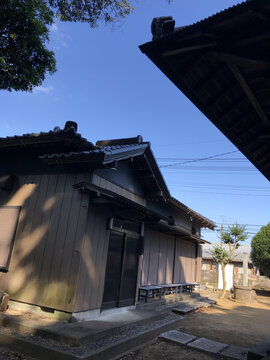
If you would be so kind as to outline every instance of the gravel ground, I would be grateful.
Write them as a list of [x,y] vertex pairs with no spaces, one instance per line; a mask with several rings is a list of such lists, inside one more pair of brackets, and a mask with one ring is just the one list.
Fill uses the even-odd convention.
[[8,351],[5,349],[1,347],[0,348],[0,360],[37,360],[31,357],[27,356],[26,356],[20,353]]
[[[27,334],[22,333],[9,328],[0,327],[0,331],[5,334],[10,335],[15,335],[22,339],[25,339],[34,343],[37,344],[43,345],[55,350],[71,353],[75,355],[82,355],[88,353],[90,354],[96,351],[107,347],[112,344],[115,344],[129,338],[143,333],[148,330],[164,325],[173,321],[179,319],[179,316],[169,313],[164,316],[160,319],[151,321],[141,324],[126,326],[122,329],[121,329],[116,333],[109,336],[106,336],[96,341],[88,343],[79,347],[73,347],[59,343],[53,340],[48,340],[38,336]],[[30,359],[26,357],[16,358],[13,359]]]
[[133,351],[124,356],[117,359],[120,360],[152,360],[157,359],[178,360],[207,360],[220,359],[222,358],[216,355],[206,354],[201,352],[194,349],[191,349],[174,344],[166,342],[156,341],[148,346],[147,346],[136,351]]

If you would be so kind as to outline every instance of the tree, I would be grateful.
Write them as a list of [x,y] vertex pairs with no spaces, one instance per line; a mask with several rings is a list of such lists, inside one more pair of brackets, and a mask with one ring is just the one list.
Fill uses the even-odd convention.
[[257,266],[264,275],[270,277],[270,222],[265,226],[263,226],[260,230],[253,238],[251,244],[251,259],[255,266]]
[[45,77],[45,72],[54,73],[56,69],[54,53],[46,49],[45,45],[49,38],[49,27],[53,21],[53,13],[42,0],[2,0],[0,3],[0,12],[1,16],[0,29],[0,89],[13,90],[32,91],[33,87],[41,84]]
[[[245,232],[245,226],[241,226],[236,223],[232,226],[229,226],[227,232],[226,230],[222,236],[222,244],[215,246],[211,252],[214,260],[221,265],[222,272],[223,286],[223,290],[221,296],[221,298],[225,297],[226,291],[226,282],[225,269],[226,265],[232,261],[234,252],[239,246],[239,242],[243,241],[247,238],[247,234]],[[222,245],[223,243],[228,245],[229,250],[226,250]]]
[[135,9],[131,5],[129,0],[48,0],[49,6],[54,10],[55,14],[60,20],[65,21],[71,22],[76,22],[76,21],[89,23],[90,27],[95,27],[100,20],[106,22],[112,22],[120,18],[123,18],[130,14],[133,9]]
[[86,22],[92,27],[96,26],[99,21],[112,22],[129,14],[133,9],[129,1],[125,0],[0,0],[0,89],[11,90],[33,91],[33,87],[41,85],[47,72],[53,74],[56,70],[56,64],[54,53],[46,48],[49,38],[49,28],[57,16],[61,21]]

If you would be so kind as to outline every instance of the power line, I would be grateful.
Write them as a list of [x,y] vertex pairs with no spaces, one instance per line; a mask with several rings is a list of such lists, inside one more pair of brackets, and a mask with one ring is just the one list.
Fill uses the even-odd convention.
[[188,192],[204,194],[212,194],[227,195],[225,196],[229,195],[246,196],[252,196],[257,197],[257,196],[261,197],[270,196],[270,194],[243,194],[231,193],[227,193],[211,192],[198,191],[188,190],[180,190],[183,192]]
[[199,186],[185,185],[175,184],[169,183],[169,187],[183,188],[200,189],[215,189],[229,191],[235,190],[236,191],[245,191],[260,192],[269,190],[270,192],[270,188],[251,188],[245,187],[247,188],[235,187],[228,187],[228,188],[221,186],[214,186],[208,185],[210,186],[205,185],[203,186]]
[[[240,223],[236,221],[233,223],[224,223],[227,225],[234,225],[236,223],[239,225],[252,226],[256,226],[260,227],[265,225],[257,224],[252,224]],[[214,222],[217,224],[223,224],[220,222]]]
[[[170,166],[171,169],[172,167],[177,170],[178,169],[182,171],[180,172],[187,170],[200,170],[221,171],[243,171],[252,172],[256,171],[256,169],[252,167],[245,167],[233,166],[227,165],[229,166],[205,165],[198,165],[192,166],[194,165],[186,166],[183,168],[178,168],[175,164],[171,166]],[[169,166],[170,165],[164,165],[165,167],[169,167]]]
[[168,182],[169,185],[173,185],[173,186],[177,185],[182,186],[191,186],[196,188],[197,187],[222,187],[235,188],[239,187],[244,188],[247,190],[253,189],[264,190],[270,190],[270,186],[255,186],[245,185],[225,184],[221,184],[203,183],[185,182],[180,182],[172,183]]
[[[207,162],[249,162],[249,160],[245,158],[221,158],[219,159],[212,159],[204,160]],[[197,160],[197,158],[170,158],[160,157],[155,159],[158,161],[186,161]]]
[[230,152],[218,154],[210,156],[203,158],[194,159],[178,163],[173,164],[169,164],[160,166],[160,168],[171,167],[171,166],[182,165],[194,162],[202,161],[207,160],[221,156],[222,156],[234,153],[239,152],[239,150],[235,150]]

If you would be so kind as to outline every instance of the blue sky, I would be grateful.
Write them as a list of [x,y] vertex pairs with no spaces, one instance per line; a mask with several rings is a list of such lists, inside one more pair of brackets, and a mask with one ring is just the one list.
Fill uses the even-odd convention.
[[[150,141],[155,156],[160,166],[184,162],[188,159],[198,159],[237,150],[186,97],[173,85],[139,49],[139,45],[151,40],[150,24],[154,17],[172,15],[176,22],[176,27],[190,24],[240,2],[231,0],[190,0],[186,2],[175,0],[169,5],[165,0],[138,0],[135,4],[135,11],[121,23],[112,26],[100,24],[98,28],[92,29],[86,24],[57,22],[51,27],[51,40],[47,47],[55,51],[58,72],[52,76],[48,75],[44,83],[32,93],[0,91],[1,115],[0,136],[5,136],[30,132],[48,131],[57,125],[63,127],[67,120],[78,121],[79,131],[93,143],[98,140],[142,135],[145,141]],[[234,223],[249,224],[248,231],[252,234],[269,221],[270,184],[244,157],[239,151],[210,161],[202,161],[179,166],[162,167],[161,169],[172,195],[187,205],[216,222]],[[216,235],[208,231],[204,231],[205,240],[219,241]]]

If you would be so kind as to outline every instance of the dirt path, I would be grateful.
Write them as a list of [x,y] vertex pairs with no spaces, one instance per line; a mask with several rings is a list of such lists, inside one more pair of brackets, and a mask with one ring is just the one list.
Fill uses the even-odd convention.
[[185,317],[185,318],[178,329],[183,331],[200,337],[204,337],[229,344],[248,348],[253,346],[257,343],[269,339],[270,335],[270,305],[256,303],[248,305],[224,299],[226,300],[219,300],[217,304],[207,309],[203,309],[198,312],[191,313]]
[[211,360],[220,358],[218,357],[205,354],[196,350],[190,349],[169,343],[161,341],[156,341],[156,342],[137,351],[131,353],[125,356],[118,359],[119,360],[154,360],[158,359],[175,360]]
[[[188,314],[183,321],[178,329],[187,333],[192,334],[198,337],[203,337],[233,345],[249,348],[253,346],[257,343],[269,339],[270,335],[270,302],[264,304],[260,303],[253,303],[249,305],[235,302],[231,300],[219,300],[217,304],[207,309],[201,309],[200,311]],[[121,358],[121,360],[149,360],[158,359],[181,360],[207,360],[216,359],[219,357],[212,355],[203,353],[195,350],[165,342],[155,341],[155,342]]]

